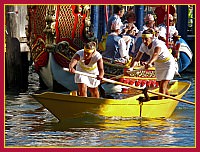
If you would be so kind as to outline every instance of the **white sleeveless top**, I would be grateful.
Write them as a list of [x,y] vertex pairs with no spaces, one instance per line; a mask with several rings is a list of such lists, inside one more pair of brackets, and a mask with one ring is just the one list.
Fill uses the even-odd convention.
[[[102,58],[102,55],[98,52],[96,50],[92,57],[89,63],[90,64],[85,65],[84,60],[84,49],[83,49],[78,51],[74,54],[78,54],[80,56],[80,60],[78,62],[76,66],[76,70],[82,72],[88,73],[96,75],[100,74],[99,73],[97,65],[97,61]],[[88,87],[92,88],[96,88],[100,83],[100,81],[94,78],[89,77],[77,74],[75,74],[75,83],[83,83],[87,85]]]
[[174,76],[176,70],[175,66],[175,62],[174,58],[170,52],[169,51],[164,42],[160,40],[156,39],[154,39],[152,43],[152,47],[150,49],[142,43],[142,44],[139,51],[147,54],[151,56],[150,57],[151,59],[155,49],[155,47],[161,47],[161,51],[159,55],[157,60],[156,60],[154,64],[155,66],[155,70],[157,81],[166,80],[172,80]]

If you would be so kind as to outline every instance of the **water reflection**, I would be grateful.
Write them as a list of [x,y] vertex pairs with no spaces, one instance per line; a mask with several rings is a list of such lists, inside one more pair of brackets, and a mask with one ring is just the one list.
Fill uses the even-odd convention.
[[[185,108],[186,109],[177,109],[170,119],[141,119],[137,118],[133,119],[128,119],[116,118],[108,119],[87,113],[83,117],[74,119],[68,119],[64,122],[60,122],[50,113],[33,99],[26,97],[26,101],[18,98],[14,101],[8,100],[6,108],[6,145],[9,146],[57,146],[55,147],[64,146],[73,146],[77,147],[84,146],[103,146],[101,147],[110,146],[108,147],[117,146],[159,146],[182,145],[180,141],[185,141],[187,137],[178,137],[179,134],[188,135],[184,129],[193,126],[190,130],[194,130],[194,120],[191,119],[193,113],[194,115],[194,110]],[[194,141],[191,140],[185,145],[194,146]],[[194,133],[190,132],[189,139],[194,138]]]
[[[15,146],[20,146],[24,147],[28,146],[33,147],[50,147],[69,147],[67,146],[76,147],[118,147],[122,146],[137,147],[162,147],[177,146],[181,147],[186,146],[191,147],[195,147],[195,106],[183,103],[179,103],[175,111],[169,119],[144,119],[136,118],[132,119],[116,118],[106,118],[88,113],[79,118],[73,119],[68,119],[63,122],[59,122],[53,115],[29,95],[39,88],[32,86],[29,92],[17,95],[6,95],[5,110],[5,143],[6,147]],[[193,76],[188,75],[184,75],[181,79],[183,81],[191,81],[192,83],[191,87],[183,98],[183,99],[194,102],[195,98],[195,81]]]
[[[176,142],[181,139],[175,138],[177,133],[176,128],[180,128],[182,127],[180,123],[174,123],[177,119],[171,120],[173,119],[151,119],[153,120],[147,119],[113,119],[115,120],[109,119],[98,119],[94,117],[89,119],[88,120],[88,115],[86,119],[80,118],[69,120],[69,119],[63,122],[60,122],[52,126],[52,130],[61,131],[67,133],[67,142],[78,140],[75,145],[79,146],[83,146],[88,144],[88,140],[91,141],[93,145],[99,143],[99,146],[116,146],[116,144],[119,146],[163,146],[170,145]],[[81,137],[81,142],[80,140]]]

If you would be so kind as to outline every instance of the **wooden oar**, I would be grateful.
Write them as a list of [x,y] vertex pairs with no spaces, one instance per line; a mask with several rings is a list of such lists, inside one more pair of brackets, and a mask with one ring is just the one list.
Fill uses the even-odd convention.
[[[123,77],[125,75],[123,74],[119,75],[118,75],[110,78],[109,80],[117,79]],[[108,82],[103,80],[102,79],[101,84],[102,84],[106,82]]]
[[[195,103],[185,100],[176,98],[171,96],[167,95],[157,92],[151,91],[152,90],[147,90],[147,92],[157,95],[158,95],[168,98],[178,101],[193,105],[195,105]],[[102,80],[107,82],[109,83],[118,84],[116,85],[121,85],[129,87],[143,91],[142,90],[144,89],[142,89],[139,87],[138,87],[131,85],[120,82],[113,80],[105,78],[102,79]],[[85,73],[86,72],[75,71],[76,74],[78,74],[94,78],[97,78],[97,76],[93,74]],[[64,68],[62,69],[69,72],[69,69],[68,68]]]
[[125,71],[129,74],[134,74],[139,71],[145,70],[145,67],[143,65],[142,67],[135,69],[134,69],[131,71]]
[[[113,80],[105,78],[103,78],[102,81],[104,81],[115,84],[120,85],[121,85],[134,88],[136,89],[143,90],[141,88],[137,87],[127,84],[123,83]],[[96,75],[83,72],[79,71],[75,71],[76,74],[78,74],[90,77],[94,78],[98,78],[97,77]],[[69,69],[68,68],[64,68],[62,69],[69,72]]]
[[[142,67],[133,67],[135,68],[131,71],[126,71],[128,75],[129,74],[134,74],[139,71],[144,71],[148,69],[145,69],[145,66],[140,66]],[[153,67],[149,67],[148,70],[155,70],[155,68]]]

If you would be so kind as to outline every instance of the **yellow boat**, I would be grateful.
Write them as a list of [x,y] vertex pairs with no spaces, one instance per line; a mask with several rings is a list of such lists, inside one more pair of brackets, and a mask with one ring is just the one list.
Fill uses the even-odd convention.
[[[133,117],[156,118],[167,118],[171,116],[179,102],[178,100],[174,100],[169,98],[160,100],[156,100],[155,94],[154,96],[153,93],[149,93],[150,101],[146,102],[139,102],[138,99],[140,97],[144,97],[143,93],[137,95],[126,97],[128,98],[120,99],[97,98],[89,97],[85,97],[75,96],[68,94],[59,93],[51,92],[46,92],[39,94],[33,94],[32,96],[38,101],[47,109],[57,118],[61,121],[69,118],[81,117],[85,113],[89,113],[96,114],[100,116],[109,117],[123,117],[128,118]],[[175,98],[180,99],[186,93],[190,86],[190,82],[182,82],[176,81],[169,86],[169,91]],[[151,91],[158,92],[158,88]]]

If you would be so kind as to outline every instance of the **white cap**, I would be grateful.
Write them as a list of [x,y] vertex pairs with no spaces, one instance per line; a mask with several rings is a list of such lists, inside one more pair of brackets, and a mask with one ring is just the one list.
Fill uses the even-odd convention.
[[117,22],[116,20],[114,21],[113,21],[111,26],[111,30],[117,30],[121,28],[120,22]]

